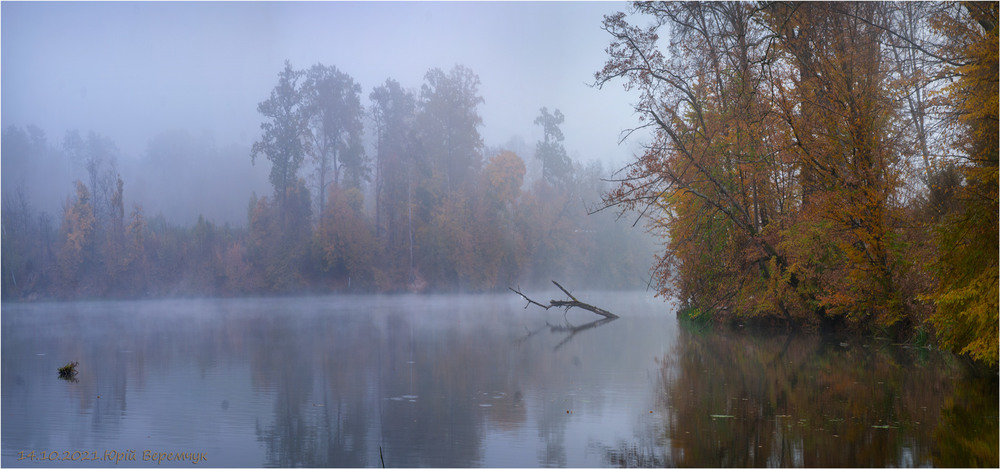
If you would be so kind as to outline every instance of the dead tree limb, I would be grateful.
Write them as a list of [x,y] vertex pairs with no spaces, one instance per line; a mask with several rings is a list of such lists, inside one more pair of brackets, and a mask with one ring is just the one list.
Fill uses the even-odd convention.
[[567,310],[573,307],[584,309],[600,315],[612,320],[619,317],[608,311],[603,309],[578,300],[567,290],[558,283],[553,280],[552,283],[556,285],[560,290],[568,296],[571,300],[550,300],[548,305],[545,305],[528,297],[519,290],[509,287],[509,289],[520,296],[528,302],[525,306],[526,309],[528,305],[533,304],[547,310],[552,307],[563,307]]
[[515,293],[522,297],[522,298],[528,302],[523,309],[527,309],[527,305],[534,304],[546,310],[552,306],[550,305],[545,305],[533,300],[518,290],[511,287],[508,288]]

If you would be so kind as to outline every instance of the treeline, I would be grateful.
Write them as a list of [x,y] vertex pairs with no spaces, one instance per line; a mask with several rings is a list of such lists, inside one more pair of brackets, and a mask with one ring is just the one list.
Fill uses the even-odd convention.
[[[287,63],[269,97],[257,106],[262,117],[261,136],[251,149],[247,164],[269,164],[273,193],[250,196],[244,226],[220,225],[201,216],[193,226],[177,226],[160,215],[149,217],[140,204],[125,207],[126,182],[116,168],[117,150],[112,139],[95,134],[68,133],[61,147],[51,146],[38,128],[7,127],[3,132],[3,158],[40,159],[61,152],[85,174],[71,186],[59,218],[34,211],[23,187],[4,187],[2,218],[2,286],[4,299],[138,297],[176,295],[227,295],[346,291],[485,291],[562,279],[584,288],[644,287],[653,246],[648,237],[606,212],[587,215],[607,189],[599,162],[584,166],[572,163],[563,146],[562,113],[542,108],[535,121],[545,137],[533,149],[513,139],[513,148],[486,148],[479,133],[479,77],[461,65],[448,72],[430,69],[419,92],[407,90],[394,80],[386,80],[363,99],[361,87],[337,67],[318,65],[300,71]],[[185,192],[184,181],[174,181],[173,193]],[[150,151],[162,152],[171,145],[151,146]],[[535,177],[521,155],[527,155]]]
[[622,13],[605,18],[604,27],[613,37],[606,66],[596,76],[598,86],[621,79],[641,95],[636,109],[655,132],[654,140],[607,197],[607,203],[648,212],[653,227],[669,239],[654,275],[662,293],[677,295],[685,304],[684,315],[716,321],[755,320],[812,327],[836,326],[918,342],[937,335],[941,345],[995,366],[998,352],[998,3],[876,2],[847,3],[715,2],[711,3],[636,3],[632,8],[639,18],[654,19],[650,28],[630,24]]

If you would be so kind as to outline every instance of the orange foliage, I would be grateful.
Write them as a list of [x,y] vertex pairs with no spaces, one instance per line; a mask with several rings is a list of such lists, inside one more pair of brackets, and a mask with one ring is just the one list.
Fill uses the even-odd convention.
[[326,212],[322,217],[315,236],[321,251],[325,268],[347,276],[353,282],[370,285],[375,281],[376,273],[373,264],[376,254],[377,246],[372,228],[363,217],[361,212],[363,197],[357,188],[346,189],[334,186],[330,191]]
[[[763,5],[720,3],[634,3],[633,11],[657,18],[651,27],[630,25],[623,13],[605,17],[604,28],[612,36],[607,65],[595,75],[598,87],[618,78],[639,94],[636,111],[655,133],[645,152],[626,168],[604,202],[643,214],[665,243],[653,275],[661,294],[677,295],[690,315],[724,320],[754,318],[802,324],[836,324],[904,339],[923,325],[928,310],[921,297],[931,283],[918,265],[932,261],[928,225],[946,219],[937,271],[942,284],[933,298],[939,310],[934,323],[947,343],[989,362],[997,350],[997,4],[966,4],[960,16],[955,8],[938,8],[938,31],[953,44],[945,47],[892,30],[902,21],[911,30],[927,31],[927,18],[888,3],[770,3]],[[953,106],[957,139],[954,146],[969,157],[962,170],[966,183],[939,184],[956,178],[930,167],[927,148],[945,148],[948,142],[927,142],[928,138],[947,138],[948,132],[926,132],[923,103],[902,97],[928,82],[901,76],[903,68],[899,47],[909,47],[905,60],[915,61],[914,54],[952,65],[959,81],[940,92],[918,90],[936,96],[930,106]],[[911,142],[920,142],[930,191],[925,198],[914,186],[908,158],[916,154]],[[908,220],[926,201],[932,220]],[[659,28],[669,29],[670,54],[665,54]],[[921,134],[914,139],[904,133],[912,128]],[[901,103],[909,103],[909,115],[901,112]]]
[[492,197],[502,206],[509,206],[517,201],[526,171],[524,162],[516,153],[505,151],[489,160],[483,172],[488,185],[488,190]]
[[62,235],[65,241],[58,253],[58,260],[62,280],[69,288],[76,288],[86,264],[92,260],[96,220],[91,202],[90,193],[86,186],[80,181],[76,181],[76,194],[75,199],[68,200],[62,224]]

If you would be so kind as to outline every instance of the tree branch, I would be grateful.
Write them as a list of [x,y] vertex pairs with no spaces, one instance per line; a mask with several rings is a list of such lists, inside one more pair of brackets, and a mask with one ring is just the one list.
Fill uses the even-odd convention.
[[547,310],[552,307],[563,307],[567,309],[574,307],[584,309],[609,319],[615,319],[619,317],[611,312],[578,300],[567,290],[558,283],[553,280],[552,283],[556,285],[560,290],[568,296],[571,300],[551,300],[547,306],[530,298],[520,291],[511,287],[508,289],[520,296],[528,302],[525,306],[525,310],[529,304],[533,304]]

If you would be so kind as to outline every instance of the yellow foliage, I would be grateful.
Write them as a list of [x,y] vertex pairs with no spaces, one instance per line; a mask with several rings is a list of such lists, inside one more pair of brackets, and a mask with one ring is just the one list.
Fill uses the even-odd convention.
[[484,170],[490,192],[500,204],[509,204],[515,202],[519,194],[526,170],[524,162],[518,155],[512,152],[506,151],[490,159]]
[[[998,220],[998,95],[998,58],[997,3],[966,6],[971,14],[969,18],[942,18],[938,27],[954,37],[950,52],[966,59],[965,64],[955,69],[959,77],[947,90],[959,115],[956,124],[961,133],[957,146],[968,156],[967,165],[962,168],[967,183],[956,188],[956,197],[964,203],[957,213],[945,218],[939,231],[939,258],[935,265],[939,281],[937,289],[931,296],[937,308],[930,319],[937,329],[942,345],[992,366],[997,366],[1000,349],[998,310],[998,268],[998,242],[1000,235]],[[982,28],[982,24],[993,24],[992,30],[987,31]]]
[[79,282],[80,270],[91,257],[93,248],[96,219],[90,200],[90,193],[86,186],[80,181],[76,181],[76,198],[68,203],[65,212],[62,226],[65,236],[65,242],[59,252],[58,260],[63,281],[72,286]]

